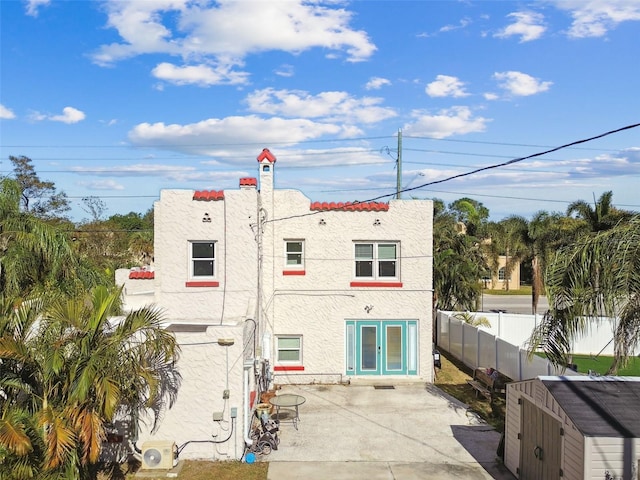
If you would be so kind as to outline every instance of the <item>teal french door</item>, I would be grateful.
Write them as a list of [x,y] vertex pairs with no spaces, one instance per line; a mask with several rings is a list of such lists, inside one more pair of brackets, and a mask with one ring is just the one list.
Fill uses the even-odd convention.
[[417,375],[417,322],[404,320],[354,320],[346,322],[346,374],[351,375]]

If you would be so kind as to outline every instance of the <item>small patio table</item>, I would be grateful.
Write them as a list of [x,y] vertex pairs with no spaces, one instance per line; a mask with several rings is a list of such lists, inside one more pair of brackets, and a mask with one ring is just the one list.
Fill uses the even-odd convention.
[[298,429],[297,425],[300,420],[299,415],[299,406],[305,403],[306,398],[300,395],[294,394],[280,394],[282,395],[277,395],[269,399],[269,403],[275,407],[275,419],[280,422],[281,407],[294,413],[294,415],[291,421],[296,429]]

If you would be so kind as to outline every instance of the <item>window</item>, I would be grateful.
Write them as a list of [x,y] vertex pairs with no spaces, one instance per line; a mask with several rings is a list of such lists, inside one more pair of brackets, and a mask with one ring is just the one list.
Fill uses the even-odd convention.
[[215,276],[215,242],[209,241],[203,242],[191,242],[190,249],[191,277],[199,278],[208,277],[210,278]]
[[501,281],[505,281],[505,267],[501,267],[498,271],[498,280]]
[[277,336],[277,360],[279,363],[296,364],[302,364],[302,337],[298,335],[293,336]]
[[355,277],[361,279],[367,279],[388,280],[398,278],[397,254],[399,245],[398,243],[355,243]]
[[300,269],[304,268],[304,242],[301,240],[286,240],[285,243],[285,269]]

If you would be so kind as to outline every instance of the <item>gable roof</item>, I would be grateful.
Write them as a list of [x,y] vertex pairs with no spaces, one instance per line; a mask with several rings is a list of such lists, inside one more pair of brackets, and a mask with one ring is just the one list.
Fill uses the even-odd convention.
[[271,163],[275,163],[276,161],[276,156],[272,154],[268,148],[264,148],[260,154],[258,156],[256,161],[261,162],[266,159],[267,160]]
[[640,378],[632,377],[573,377],[569,380],[565,377],[539,377],[543,384],[553,396],[578,429],[586,436],[595,437],[609,437],[640,438],[640,415],[638,415],[636,406],[640,404]]

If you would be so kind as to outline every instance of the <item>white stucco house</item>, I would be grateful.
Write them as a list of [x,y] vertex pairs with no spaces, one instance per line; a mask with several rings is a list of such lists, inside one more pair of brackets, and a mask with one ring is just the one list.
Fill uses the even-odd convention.
[[258,178],[241,178],[238,189],[219,191],[163,190],[155,206],[155,261],[152,270],[118,270],[117,282],[124,286],[125,305],[132,308],[153,302],[164,310],[168,329],[174,332],[183,351],[178,366],[183,378],[176,405],[166,413],[158,430],[152,434],[142,425],[137,445],[160,439],[175,442],[182,458],[233,459],[242,458],[253,405],[260,392],[275,384],[346,383],[353,378],[392,382],[397,378],[428,382],[433,381],[432,330],[432,202],[427,200],[397,200],[343,204],[313,202],[296,189],[275,189],[276,157],[266,148],[258,155]]

